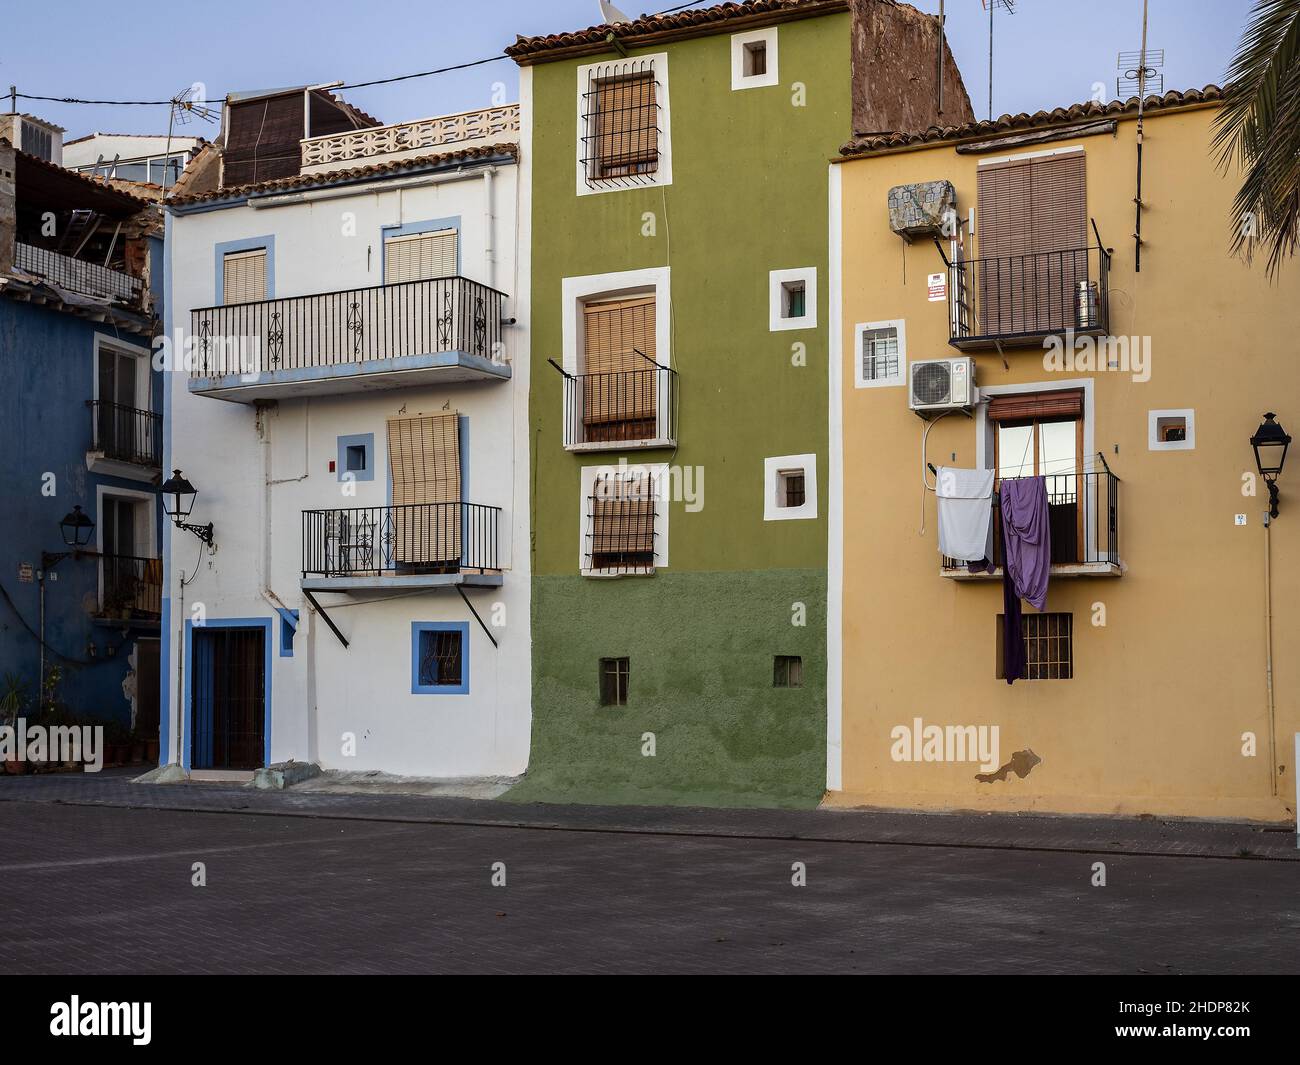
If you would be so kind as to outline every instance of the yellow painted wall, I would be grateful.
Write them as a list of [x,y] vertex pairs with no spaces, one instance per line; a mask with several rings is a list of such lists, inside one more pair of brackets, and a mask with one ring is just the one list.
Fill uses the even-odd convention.
[[[1229,209],[1235,181],[1219,174],[1208,152],[1213,108],[1149,114],[1146,125],[1144,249],[1141,274],[1134,272],[1135,124],[1121,120],[1118,133],[963,156],[947,145],[841,163],[843,327],[842,390],[844,486],[842,786],[827,796],[830,804],[1157,814],[1282,820],[1294,809],[1294,735],[1300,727],[1300,443],[1292,447],[1272,542],[1278,795],[1271,796],[1265,675],[1264,494],[1242,498],[1242,475],[1256,468],[1248,440],[1267,409],[1300,441],[1300,260],[1288,263],[1278,283],[1228,254]],[[954,182],[962,216],[975,204],[978,159],[1076,144],[1086,151],[1089,212],[1114,255],[1111,277],[1111,333],[1152,336],[1152,378],[1141,384],[1118,372],[1047,373],[1041,346],[975,355],[980,386],[1094,377],[1096,444],[1120,479],[1120,578],[1052,580],[1047,610],[1074,612],[1074,680],[1005,682],[995,679],[996,617],[1002,610],[1001,582],[960,583],[939,576],[935,496],[921,489],[921,420],[908,410],[905,387],[859,389],[854,387],[854,323],[904,318],[909,361],[959,355],[948,343],[947,303],[926,301],[926,276],[944,269],[933,243],[906,244],[889,230],[886,199],[890,186],[942,178]],[[979,784],[975,764],[892,761],[890,730],[919,716],[928,724],[999,725],[1002,761],[1028,747],[1043,760],[1026,778]],[[934,465],[975,466],[975,422],[950,414],[930,432],[928,454]],[[1195,408],[1195,450],[1148,451],[1148,409]],[[1242,756],[1242,733],[1258,735],[1258,757]],[[1094,602],[1106,604],[1106,627],[1090,624]]]

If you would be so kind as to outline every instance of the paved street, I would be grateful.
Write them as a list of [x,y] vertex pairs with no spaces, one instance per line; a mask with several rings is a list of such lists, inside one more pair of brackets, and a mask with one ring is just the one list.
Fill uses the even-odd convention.
[[[830,837],[846,815],[804,813],[829,827],[818,839],[772,838],[770,815],[735,811],[725,826],[706,829],[687,818],[677,826],[604,831],[592,811],[578,812],[567,828],[355,818],[344,811],[306,816],[68,804],[11,788],[0,794],[0,898],[6,911],[0,965],[5,972],[451,972],[881,972],[1164,973],[1300,971],[1300,862],[1155,853],[1135,854],[869,841]],[[1107,887],[1090,887],[1095,861],[1106,863]],[[806,863],[807,887],[790,884],[794,862]],[[191,886],[195,861],[205,865],[206,887]],[[505,887],[490,884],[495,862],[505,863]],[[182,792],[136,785],[137,792],[172,796]],[[1283,834],[1276,857],[1295,844]],[[552,808],[551,821],[563,821],[565,808]]]

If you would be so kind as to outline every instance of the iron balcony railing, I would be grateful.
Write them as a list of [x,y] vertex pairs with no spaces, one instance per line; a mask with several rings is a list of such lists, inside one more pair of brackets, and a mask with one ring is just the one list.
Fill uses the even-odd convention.
[[647,356],[641,356],[647,362],[644,368],[612,372],[569,374],[553,360],[549,360],[563,375],[564,403],[564,447],[569,448],[593,444],[651,442],[667,446],[675,446],[678,376],[672,368],[659,365]]
[[36,275],[53,285],[87,296],[105,298],[128,305],[138,305],[143,292],[143,282],[141,278],[94,263],[17,241],[15,245],[15,265],[30,274]]
[[1028,343],[1072,330],[1075,334],[1100,335],[1109,334],[1109,304],[1108,281],[1111,253],[1098,242],[1097,246],[1021,255],[950,262],[949,268],[950,343],[960,348],[1020,341]]
[[501,508],[461,502],[449,502],[303,511],[303,578],[314,576],[332,578],[499,572],[498,537]]
[[[1052,565],[1075,565],[1093,563],[1119,565],[1119,478],[1108,469],[1090,472],[1044,475],[1048,497]],[[1003,566],[1001,516],[998,493],[995,489],[993,501],[994,541],[994,565]],[[946,557],[941,560],[943,569],[967,569],[967,563]]]
[[192,310],[193,361],[191,375],[196,378],[314,368],[451,352],[458,352],[501,362],[504,293],[462,277],[455,276]]
[[102,585],[101,616],[112,618],[158,620],[161,615],[163,568],[161,559],[108,554],[101,556]]
[[102,452],[106,458],[149,467],[161,468],[162,442],[162,417],[154,412],[102,401],[92,400],[86,403],[91,412],[92,432],[92,450]]

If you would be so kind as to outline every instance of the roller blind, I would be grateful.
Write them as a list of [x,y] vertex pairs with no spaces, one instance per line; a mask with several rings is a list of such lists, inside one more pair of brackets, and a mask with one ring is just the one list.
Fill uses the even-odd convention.
[[1061,390],[1010,396],[996,396],[990,401],[987,413],[988,418],[995,421],[1025,420],[1051,418],[1082,418],[1083,395],[1081,391]]
[[385,283],[390,284],[452,276],[457,273],[457,232],[454,228],[427,233],[390,237],[385,240]]
[[597,84],[597,177],[616,176],[621,174],[647,172],[657,162],[658,134],[656,84],[653,72],[649,71],[599,80]]
[[590,424],[654,419],[656,410],[657,373],[653,361],[656,357],[655,333],[656,299],[651,295],[617,300],[593,302],[584,305],[584,422]]
[[226,253],[223,258],[223,303],[227,305],[267,300],[267,251],[263,248],[246,251]]
[[439,414],[392,418],[387,421],[389,460],[392,481],[394,540],[394,557],[397,562],[408,564],[446,564],[459,559],[461,542],[461,508],[457,505],[461,499],[459,439],[459,419],[456,412],[443,412]]
[[654,554],[655,495],[653,478],[649,475],[628,477],[608,475],[597,478],[591,500],[592,530],[592,565],[598,568],[653,565]]

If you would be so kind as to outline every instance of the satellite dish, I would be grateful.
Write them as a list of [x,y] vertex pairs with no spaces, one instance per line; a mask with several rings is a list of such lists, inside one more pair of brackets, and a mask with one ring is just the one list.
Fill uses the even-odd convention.
[[610,25],[624,23],[630,23],[632,20],[611,3],[607,0],[599,0],[599,7],[603,24]]

